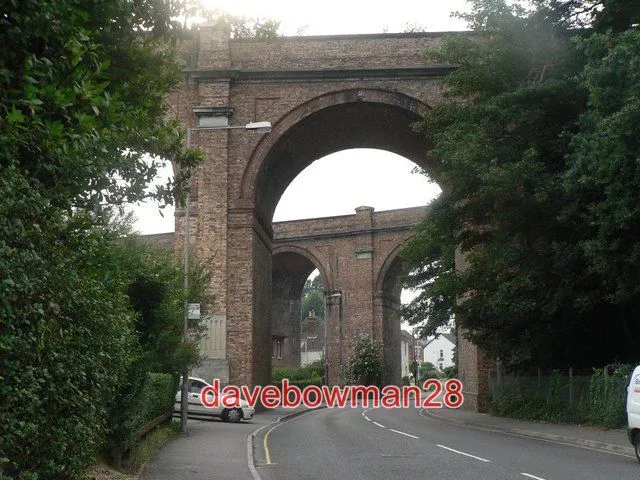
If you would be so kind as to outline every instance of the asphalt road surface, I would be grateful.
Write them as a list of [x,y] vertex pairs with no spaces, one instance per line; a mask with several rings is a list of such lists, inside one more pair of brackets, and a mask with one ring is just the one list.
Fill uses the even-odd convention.
[[465,479],[596,480],[640,479],[640,466],[634,458],[545,441],[447,424],[424,416],[416,409],[389,409],[338,408],[318,410],[263,430],[255,439],[255,463],[262,480],[338,479],[350,480],[381,479],[415,480],[430,479]]

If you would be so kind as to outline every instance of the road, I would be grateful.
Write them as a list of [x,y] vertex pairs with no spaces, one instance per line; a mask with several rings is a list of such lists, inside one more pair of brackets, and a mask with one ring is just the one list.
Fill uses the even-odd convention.
[[262,480],[339,479],[349,480],[382,479],[450,479],[496,480],[500,479],[577,480],[610,480],[639,479],[640,467],[634,458],[545,441],[447,424],[424,416],[416,409],[381,409],[346,408],[342,409],[321,409],[263,430],[255,439],[255,463]]

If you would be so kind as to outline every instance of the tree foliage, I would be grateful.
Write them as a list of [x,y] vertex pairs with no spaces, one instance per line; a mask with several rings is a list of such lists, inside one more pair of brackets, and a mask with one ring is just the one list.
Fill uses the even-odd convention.
[[[139,330],[144,319],[130,304],[131,277],[120,263],[120,233],[109,226],[109,207],[150,197],[169,203],[179,196],[200,154],[183,149],[177,123],[168,122],[163,98],[181,79],[170,48],[181,29],[172,19],[181,13],[182,2],[158,0],[116,0],[87,2],[78,0],[4,1],[0,22],[0,120],[0,359],[0,421],[3,431],[0,441],[0,478],[38,479],[79,478],[107,435],[107,412],[138,354],[144,355]],[[175,180],[150,192],[147,186],[161,162],[172,161],[180,173]],[[159,351],[155,363],[173,361],[171,351],[164,360]],[[148,344],[158,348],[164,341],[148,339]]]
[[[403,312],[413,324],[422,324],[422,336],[432,335],[454,315],[468,337],[508,365],[586,365],[638,359],[634,350],[621,346],[624,337],[630,345],[640,339],[640,331],[630,319],[639,295],[635,252],[638,248],[637,195],[638,124],[637,113],[639,34],[631,18],[621,19],[616,12],[623,2],[600,2],[603,9],[588,10],[592,2],[538,2],[531,12],[498,0],[478,0],[467,17],[477,36],[456,36],[428,55],[440,62],[459,65],[446,79],[448,102],[431,109],[419,126],[434,143],[430,156],[439,160],[424,172],[446,188],[402,253],[411,271],[407,284],[424,290]],[[575,27],[588,16],[590,31]],[[619,34],[622,19],[627,27]]]
[[239,39],[248,38],[260,39],[264,40],[277,38],[280,22],[273,19],[251,18],[240,15],[233,15],[221,9],[213,9],[204,7],[200,1],[190,1],[188,4],[186,21],[189,15],[204,18],[207,23],[214,25],[219,28],[223,28],[229,31],[231,38],[235,38]]
[[[195,365],[199,360],[199,353],[195,342],[184,343],[184,303],[185,293],[183,289],[184,274],[182,263],[172,255],[171,251],[159,249],[143,239],[135,236],[128,236],[112,246],[117,258],[116,266],[122,273],[126,295],[131,309],[136,311],[133,324],[136,340],[128,354],[129,366],[117,391],[115,400],[109,407],[109,447],[113,447],[124,441],[131,440],[132,435],[155,417],[149,418],[149,413],[159,415],[166,412],[158,411],[158,406],[173,405],[173,399],[184,365]],[[206,305],[212,301],[207,291],[211,276],[210,264],[192,257],[190,263],[188,300],[202,303],[201,315],[206,315]],[[160,381],[160,393],[166,396],[152,401],[149,390]],[[173,389],[167,387],[161,373],[168,374],[173,378]],[[189,332],[196,341],[201,336],[195,324]],[[151,404],[156,408],[142,408]]]
[[316,316],[316,320],[319,325],[324,323],[325,306],[324,287],[321,276],[318,275],[311,280],[307,279],[303,288],[301,300],[301,322],[303,326],[306,325],[307,319],[310,311],[313,310]]

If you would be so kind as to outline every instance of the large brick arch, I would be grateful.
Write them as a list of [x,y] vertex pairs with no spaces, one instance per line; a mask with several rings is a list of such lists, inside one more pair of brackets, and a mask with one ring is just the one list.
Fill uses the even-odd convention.
[[363,147],[384,149],[406,157],[420,165],[426,162],[427,143],[423,135],[413,132],[409,126],[416,121],[429,109],[427,105],[408,95],[398,92],[367,88],[357,88],[329,92],[309,100],[294,108],[276,122],[271,133],[263,138],[255,148],[244,172],[240,191],[241,203],[256,205],[262,221],[266,223],[270,222],[279,199],[295,176],[316,160],[331,153],[351,148]]
[[301,312],[301,296],[305,282],[314,269],[318,269],[326,285],[328,277],[321,261],[307,248],[290,244],[288,245],[279,245],[273,249],[272,272],[271,313],[271,333],[273,342],[279,355],[272,355],[273,365],[279,365],[296,366],[300,364]]

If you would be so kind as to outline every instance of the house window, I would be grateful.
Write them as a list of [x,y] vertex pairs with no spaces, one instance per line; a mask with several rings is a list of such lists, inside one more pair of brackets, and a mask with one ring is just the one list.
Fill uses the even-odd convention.
[[276,355],[277,359],[282,359],[282,340],[278,339],[277,341],[276,339]]
[[439,358],[444,358],[443,353],[443,352],[442,348],[439,352]]
[[439,363],[438,366],[439,370],[443,370],[443,363]]

